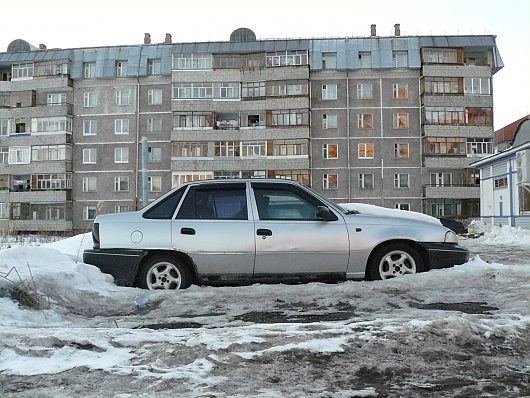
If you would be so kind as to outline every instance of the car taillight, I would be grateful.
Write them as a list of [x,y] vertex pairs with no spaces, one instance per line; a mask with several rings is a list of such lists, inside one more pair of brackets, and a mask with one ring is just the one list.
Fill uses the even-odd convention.
[[93,248],[95,249],[99,249],[100,245],[99,228],[99,223],[94,223],[92,229]]

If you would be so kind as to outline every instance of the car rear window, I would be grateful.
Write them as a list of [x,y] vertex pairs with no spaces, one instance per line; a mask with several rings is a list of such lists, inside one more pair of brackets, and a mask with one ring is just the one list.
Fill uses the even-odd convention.
[[247,220],[248,216],[246,194],[246,188],[244,184],[233,184],[225,186],[202,186],[190,188],[177,215],[177,219],[213,219],[236,220]]
[[172,194],[164,198],[159,201],[152,207],[143,213],[142,217],[148,219],[170,219],[172,218],[186,188],[183,187]]

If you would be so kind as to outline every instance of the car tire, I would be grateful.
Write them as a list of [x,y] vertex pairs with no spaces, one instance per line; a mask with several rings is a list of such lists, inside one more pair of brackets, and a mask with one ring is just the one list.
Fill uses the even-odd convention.
[[164,289],[168,290],[181,289],[186,289],[191,285],[192,277],[188,268],[180,260],[173,256],[167,255],[157,255],[148,259],[142,267],[138,279],[138,285],[142,288],[152,290],[159,290]]
[[391,243],[383,246],[377,249],[373,254],[370,259],[368,267],[368,275],[370,280],[380,280],[389,279],[407,274],[415,274],[424,270],[423,260],[418,250],[409,244],[403,243]]

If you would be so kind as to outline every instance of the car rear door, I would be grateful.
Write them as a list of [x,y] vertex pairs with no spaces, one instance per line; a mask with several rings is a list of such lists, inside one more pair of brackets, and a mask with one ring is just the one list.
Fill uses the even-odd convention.
[[256,256],[254,272],[255,276],[270,274],[345,274],[349,258],[349,242],[347,229],[343,217],[332,209],[335,219],[326,221],[317,218],[316,213],[318,207],[326,204],[305,190],[293,184],[283,183],[251,182],[256,212],[257,210],[254,234],[256,241]]
[[199,274],[203,276],[220,275],[226,280],[252,276],[253,270],[255,253],[254,230],[254,221],[249,219],[248,212],[249,207],[246,187],[246,183],[217,183],[205,184],[191,185],[172,223],[172,237],[174,249],[182,251],[189,254],[197,267]]

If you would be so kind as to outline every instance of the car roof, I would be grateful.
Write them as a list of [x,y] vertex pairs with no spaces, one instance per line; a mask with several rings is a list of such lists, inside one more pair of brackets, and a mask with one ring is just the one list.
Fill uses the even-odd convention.
[[180,187],[188,185],[217,184],[239,183],[254,182],[260,182],[281,184],[302,185],[298,181],[280,178],[232,178],[228,179],[210,179],[187,182],[179,186]]

